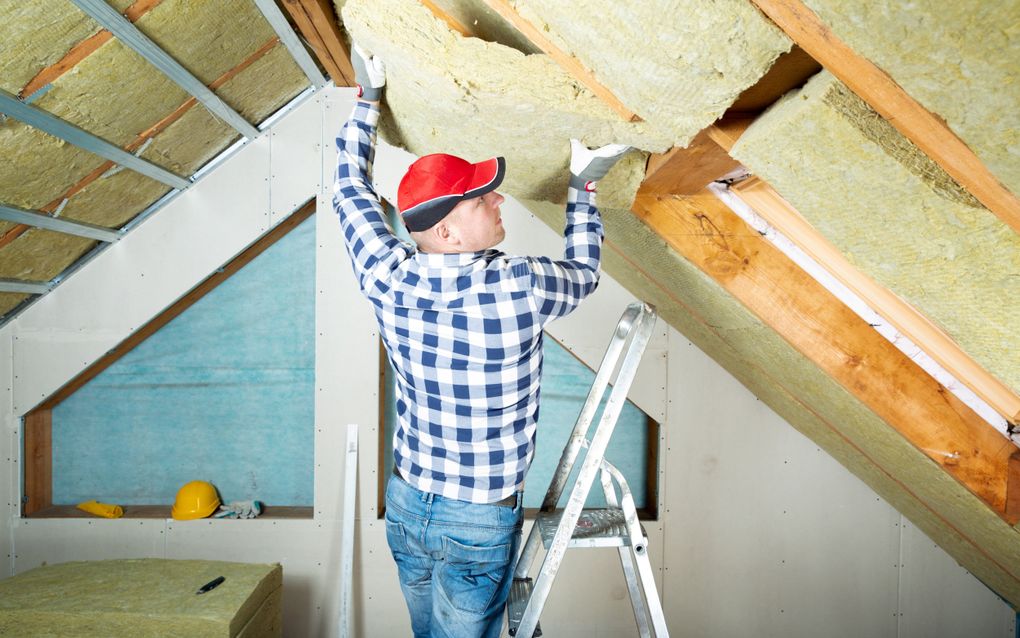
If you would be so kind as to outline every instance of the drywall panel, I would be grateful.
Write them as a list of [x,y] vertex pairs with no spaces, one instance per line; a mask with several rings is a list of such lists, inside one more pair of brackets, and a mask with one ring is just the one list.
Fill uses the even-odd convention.
[[84,519],[19,519],[15,521],[15,549],[14,572],[19,573],[47,564],[56,564],[70,561],[154,557],[163,557],[167,522],[161,519],[153,520],[88,518]]
[[942,329],[987,370],[1014,389],[1020,390],[1020,370],[1015,353],[1020,345],[1020,315],[1001,300],[1020,297],[1020,236],[979,204],[951,178],[829,73],[822,71],[800,90],[784,97],[749,128],[733,148],[732,154],[776,189],[859,269],[903,298]]
[[810,441],[794,430],[707,356],[679,335],[670,342],[670,399],[665,462],[666,506],[664,518],[666,556],[665,595],[669,603],[669,625],[677,635],[712,636],[743,636],[749,627],[762,636],[896,637],[899,514]]
[[283,568],[283,623],[285,636],[316,636],[335,635],[336,606],[333,600],[336,584],[340,578],[340,562],[328,562],[332,547],[339,542],[339,526],[303,521],[257,519],[253,520],[181,521],[167,520],[165,559],[202,559],[260,563],[280,563]]
[[899,595],[898,638],[948,638],[976,636],[991,638],[1015,638],[1016,612],[944,552],[915,526],[905,519],[900,520]]
[[166,307],[255,240],[269,228],[269,136],[262,136],[239,151],[233,158],[195,184],[57,288],[23,313],[12,325],[15,336],[15,372],[14,401],[16,414],[24,413]]
[[1020,21],[1020,3],[1008,1],[947,3],[940,0],[923,0],[908,2],[866,2],[850,3],[839,0],[804,0],[806,4],[849,46],[884,70],[915,99],[942,118],[1004,184],[1015,193],[1020,193],[1020,111],[1015,107],[1020,100]]
[[317,93],[303,101],[271,128],[267,134],[271,137],[270,154],[270,224],[275,225],[320,191],[322,184],[320,165],[322,154],[320,147],[322,143],[322,93]]
[[14,418],[11,410],[12,394],[12,349],[10,333],[0,333],[0,579],[13,575],[13,531],[14,519],[18,513],[18,501],[20,497],[20,450],[19,421]]

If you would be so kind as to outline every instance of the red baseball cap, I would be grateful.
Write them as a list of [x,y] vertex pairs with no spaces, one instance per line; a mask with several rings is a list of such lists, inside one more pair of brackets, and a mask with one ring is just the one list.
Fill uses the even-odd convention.
[[461,201],[481,196],[496,189],[501,183],[505,174],[505,158],[497,157],[474,164],[453,155],[439,153],[423,156],[411,164],[398,187],[398,207],[408,229],[414,232],[425,230],[439,222]]

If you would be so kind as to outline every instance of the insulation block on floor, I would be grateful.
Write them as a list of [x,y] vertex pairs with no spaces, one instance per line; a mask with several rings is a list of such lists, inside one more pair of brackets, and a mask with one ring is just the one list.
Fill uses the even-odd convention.
[[[159,637],[225,637],[236,638],[277,637],[282,635],[282,568],[277,564],[257,564],[196,560],[131,559],[73,562],[40,567],[0,581],[0,636],[65,636],[88,637],[130,636],[134,638]],[[202,595],[195,594],[198,589],[219,576],[225,576],[221,585]]]
[[1020,296],[1020,236],[981,205],[945,172],[830,74],[822,71],[800,90],[784,97],[749,128],[732,150],[732,155],[769,183],[859,269],[909,302],[940,327],[980,364],[1012,388],[1020,390],[1020,366],[1015,355],[1020,345],[1020,314],[1015,312],[1013,300]]
[[804,0],[806,4],[849,46],[884,70],[916,100],[946,121],[949,126],[978,156],[1008,189],[1020,194],[1020,66],[1020,3],[1014,1],[948,2],[941,0],[913,0],[909,2],[847,2],[843,0]]

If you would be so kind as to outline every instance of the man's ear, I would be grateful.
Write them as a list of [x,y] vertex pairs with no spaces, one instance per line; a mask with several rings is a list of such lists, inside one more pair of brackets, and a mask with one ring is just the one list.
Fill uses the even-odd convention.
[[457,240],[455,234],[449,225],[446,220],[442,220],[437,223],[429,230],[435,240],[443,245],[450,244],[451,242]]

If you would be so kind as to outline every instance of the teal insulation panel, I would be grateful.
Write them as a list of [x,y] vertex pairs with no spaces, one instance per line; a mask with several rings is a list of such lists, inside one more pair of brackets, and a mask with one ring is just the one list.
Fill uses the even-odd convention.
[[53,410],[53,503],[71,504],[91,499],[124,505],[171,504],[180,485],[193,480],[212,481],[224,501],[258,499],[270,505],[313,505],[315,300],[314,221],[311,217],[75,393]]

